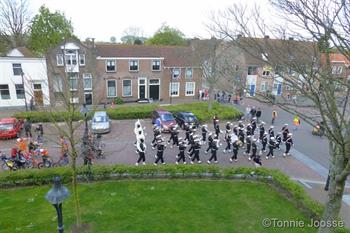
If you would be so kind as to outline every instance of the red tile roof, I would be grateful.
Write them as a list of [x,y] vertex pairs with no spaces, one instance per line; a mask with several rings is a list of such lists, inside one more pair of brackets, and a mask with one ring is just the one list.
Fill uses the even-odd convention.
[[101,57],[122,57],[129,58],[136,57],[140,58],[145,57],[152,57],[157,58],[164,57],[164,66],[172,67],[176,67],[195,66],[194,55],[190,47],[180,46],[156,46],[134,45],[108,44],[96,44],[97,55]]

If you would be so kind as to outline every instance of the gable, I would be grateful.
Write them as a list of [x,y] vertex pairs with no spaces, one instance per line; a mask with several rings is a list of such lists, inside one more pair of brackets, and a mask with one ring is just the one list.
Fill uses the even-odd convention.
[[70,42],[68,43],[67,43],[61,46],[61,49],[72,50],[77,50],[81,48],[74,43]]
[[16,48],[13,49],[6,54],[6,56],[11,57],[24,57],[24,55]]

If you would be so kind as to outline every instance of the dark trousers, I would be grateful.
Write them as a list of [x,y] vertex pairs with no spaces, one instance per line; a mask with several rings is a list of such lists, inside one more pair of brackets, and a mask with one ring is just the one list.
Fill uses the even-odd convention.
[[207,153],[212,147],[210,142],[209,145],[207,149],[206,150]]
[[192,159],[192,161],[196,161],[194,160],[200,161],[199,154],[199,150],[194,150],[194,155]]
[[264,152],[266,149],[266,147],[267,143],[263,143],[262,146],[263,146],[262,149]]
[[236,160],[237,159],[238,149],[233,148],[233,156],[230,158]]
[[231,146],[230,141],[225,141],[227,142],[227,146],[226,146],[225,150],[230,150],[231,148]]
[[279,149],[280,149],[280,142],[276,143],[276,148]]
[[285,153],[288,154],[291,148],[291,146],[287,144],[286,145],[286,149]]
[[160,160],[162,164],[163,162],[164,164],[163,151],[158,151],[157,154],[157,158],[155,162],[156,163],[158,163]]
[[256,156],[257,151],[258,150],[254,149],[253,148],[252,153],[250,157],[251,158],[255,158]]
[[216,160],[217,162],[217,155],[216,150],[212,150],[212,154],[210,158],[209,159],[210,162],[213,158],[215,162]]
[[245,152],[247,154],[249,154],[251,149],[251,145],[247,144],[247,148]]
[[273,156],[274,156],[273,151],[274,153],[273,148],[270,147],[269,150],[268,154],[265,156],[269,157],[270,155]]
[[202,133],[202,141],[204,141],[205,143],[206,139],[206,133]]
[[185,162],[185,155],[184,151],[180,151],[180,154],[179,152],[177,162],[180,162],[180,160],[184,160],[182,161]]
[[138,158],[137,163],[138,163],[142,162],[140,161],[145,162],[145,153],[143,152],[138,152],[139,156],[139,160]]
[[190,133],[186,131],[185,135],[186,134],[185,140],[189,140]]
[[30,137],[28,136],[32,137],[32,133],[30,129],[25,129],[25,131],[26,137]]

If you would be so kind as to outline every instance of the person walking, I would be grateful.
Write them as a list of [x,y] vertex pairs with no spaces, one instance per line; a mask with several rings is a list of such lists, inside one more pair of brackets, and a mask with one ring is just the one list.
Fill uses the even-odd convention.
[[176,156],[177,160],[176,159],[176,164],[180,164],[179,163],[182,159],[184,165],[185,163],[186,165],[185,153],[186,147],[187,147],[185,142],[181,139],[183,138],[179,138],[179,154]]
[[250,105],[248,105],[245,110],[245,114],[244,119],[246,122],[250,117],[251,109]]
[[205,123],[204,126],[203,124],[201,128],[202,134],[202,143],[205,144],[206,142],[206,135],[208,132],[208,128],[206,127],[208,127]]
[[268,134],[266,131],[263,136],[261,141],[262,145],[261,153],[264,152],[266,152],[266,146],[268,142]]
[[264,128],[265,123],[263,122],[261,122],[259,126],[259,141],[261,141],[265,132],[265,126]]
[[247,158],[250,160],[254,159],[257,155],[257,146],[256,141],[258,140],[254,139],[253,138],[251,146],[252,148],[252,152],[250,156]]
[[271,124],[273,125],[274,124],[277,117],[277,112],[278,111],[274,110],[272,112],[272,117]]
[[164,144],[164,139],[159,139],[161,140],[157,140],[157,153],[155,157],[156,159],[154,163],[154,165],[157,165],[159,161],[164,165],[165,165],[164,159],[163,156],[164,151],[166,147],[165,142]]
[[286,150],[284,154],[282,155],[285,157],[288,155],[290,155],[289,150],[290,152],[291,147],[293,146],[293,142],[292,135],[293,134],[289,133],[285,142],[286,146]]
[[23,126],[25,130],[26,137],[32,137],[32,131],[31,133],[32,127],[32,123],[30,119],[31,118],[27,118]]
[[257,121],[257,123],[260,123],[260,119],[262,115],[262,111],[260,107],[257,109],[256,115]]
[[212,148],[211,149],[211,154],[212,154],[208,161],[206,162],[209,164],[212,162],[210,161],[214,159],[214,163],[218,163],[217,156],[217,151],[219,148],[219,141],[218,139],[214,139]]
[[236,163],[238,161],[237,156],[239,148],[240,142],[238,138],[233,142],[232,146],[232,150],[233,154],[231,158],[230,157],[230,162],[233,162],[233,159]]
[[213,140],[214,140],[212,136],[212,134],[210,131],[208,138],[208,147],[205,151],[205,153],[206,155],[211,148],[212,148],[213,144]]
[[274,157],[274,150],[276,146],[275,138],[273,137],[271,137],[268,143],[269,149],[269,151],[267,155],[266,154],[266,159],[269,159],[270,154],[273,159]]
[[145,162],[145,157],[146,143],[145,145],[144,140],[142,137],[137,144],[137,152],[139,156],[139,157],[136,163],[135,164],[137,167],[141,161],[143,165],[147,164]]
[[294,131],[298,130],[298,128],[300,125],[300,119],[298,115],[295,115],[293,121],[294,127]]
[[191,161],[191,164],[193,164],[196,159],[197,161],[197,163],[200,164],[201,162],[199,155],[200,150],[201,146],[200,143],[200,139],[198,138],[199,139],[195,139],[194,141],[193,152],[194,150],[194,155]]

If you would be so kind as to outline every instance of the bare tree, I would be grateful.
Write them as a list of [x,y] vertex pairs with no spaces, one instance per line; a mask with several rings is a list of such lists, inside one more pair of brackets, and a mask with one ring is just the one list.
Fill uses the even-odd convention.
[[18,47],[26,45],[25,44],[26,35],[28,31],[28,27],[30,23],[31,19],[31,15],[28,8],[28,4],[27,0],[0,0],[0,34],[1,38],[9,43],[11,48]]
[[[301,95],[314,106],[307,112],[296,103],[290,104],[282,103],[278,106],[291,113],[297,114],[307,122],[314,125],[315,121],[320,121],[324,122],[325,133],[329,141],[331,161],[330,168],[330,183],[327,201],[322,219],[329,222],[337,220],[341,206],[345,183],[350,173],[350,122],[349,113],[350,81],[332,76],[331,52],[335,51],[342,54],[350,60],[349,28],[350,4],[349,0],[302,0],[298,1],[280,0],[269,0],[279,17],[273,21],[281,23],[276,25],[264,23],[267,21],[261,16],[259,7],[251,8],[240,5],[235,5],[215,15],[212,19],[211,29],[240,49],[244,51],[245,55],[273,68],[272,78],[281,80],[286,85],[292,88],[296,94]],[[333,226],[320,226],[318,233],[333,232]],[[268,96],[258,94],[255,98],[260,101],[272,101]],[[272,35],[273,39],[269,39],[264,35]],[[339,95],[338,89],[342,90]]]

